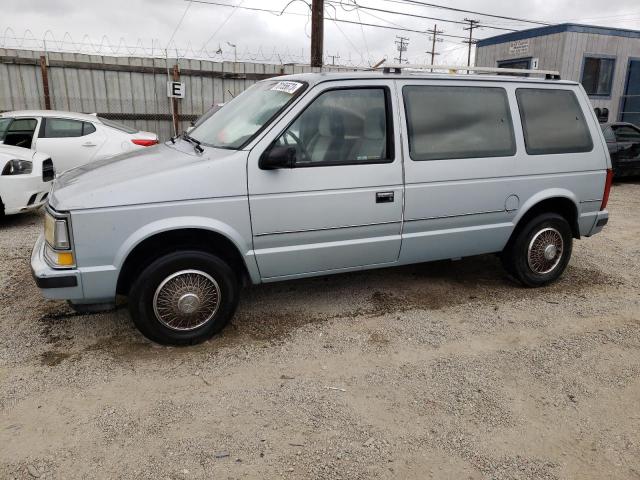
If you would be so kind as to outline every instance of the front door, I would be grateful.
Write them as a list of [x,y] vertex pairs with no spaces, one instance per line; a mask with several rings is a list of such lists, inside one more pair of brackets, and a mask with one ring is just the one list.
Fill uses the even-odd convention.
[[[398,129],[394,121],[397,108],[393,80],[374,80],[363,86],[363,82],[328,82],[313,87],[250,152],[248,170],[249,197],[255,253],[261,276],[265,281],[353,269],[374,265],[389,265],[397,262],[400,248],[403,196],[403,176]],[[266,170],[259,167],[260,156],[276,147],[289,149],[294,157],[292,168]]]
[[615,173],[635,173],[640,167],[640,129],[630,125],[612,125],[612,129],[615,136],[616,143],[615,162],[612,161]]
[[52,157],[57,174],[90,162],[99,150],[106,139],[105,134],[97,130],[92,123],[74,119],[58,118],[43,118],[36,144],[35,149]]

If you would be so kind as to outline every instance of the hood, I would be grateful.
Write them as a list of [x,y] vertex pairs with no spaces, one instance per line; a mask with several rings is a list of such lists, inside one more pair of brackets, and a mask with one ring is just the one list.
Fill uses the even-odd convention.
[[191,143],[178,139],[174,145],[168,143],[149,147],[95,162],[69,170],[55,179],[50,197],[50,204],[55,210],[63,211],[145,204],[163,202],[246,195],[246,160],[248,152],[208,148],[201,154],[196,154]]
[[9,145],[0,144],[0,155],[4,158],[8,160],[12,159],[25,160],[30,160],[34,159],[36,152],[33,150],[25,148]]

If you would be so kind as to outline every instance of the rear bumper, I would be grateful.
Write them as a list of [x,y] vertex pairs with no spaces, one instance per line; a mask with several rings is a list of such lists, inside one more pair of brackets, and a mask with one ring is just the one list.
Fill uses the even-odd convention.
[[595,220],[589,232],[585,236],[589,237],[600,232],[608,223],[609,215],[607,210],[597,212],[595,216]]

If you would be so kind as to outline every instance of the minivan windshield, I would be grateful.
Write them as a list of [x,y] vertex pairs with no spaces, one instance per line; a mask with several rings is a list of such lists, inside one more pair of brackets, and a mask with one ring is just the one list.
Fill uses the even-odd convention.
[[228,103],[222,108],[191,131],[190,136],[207,146],[231,149],[239,149],[272,120],[276,114],[285,107],[304,90],[305,83],[293,81],[264,81],[254,85]]

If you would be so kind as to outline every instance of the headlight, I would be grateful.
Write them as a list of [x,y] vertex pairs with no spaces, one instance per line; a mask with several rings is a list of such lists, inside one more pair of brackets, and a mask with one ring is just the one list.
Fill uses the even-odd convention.
[[30,174],[32,171],[32,161],[15,159],[7,162],[3,170],[2,171],[2,175],[11,175]]
[[55,268],[69,268],[75,266],[75,260],[70,238],[68,219],[66,218],[55,217],[47,211],[45,214],[45,238],[46,242],[44,255],[49,265]]

